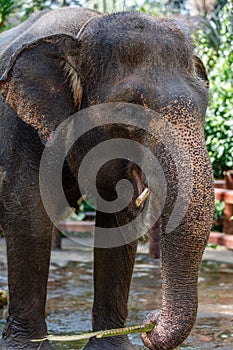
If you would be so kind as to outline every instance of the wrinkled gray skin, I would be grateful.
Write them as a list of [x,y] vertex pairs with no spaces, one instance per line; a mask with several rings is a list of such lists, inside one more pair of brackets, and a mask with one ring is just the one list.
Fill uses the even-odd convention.
[[[0,176],[1,180],[0,223],[4,229],[7,245],[10,302],[8,320],[3,334],[2,349],[37,349],[39,345],[30,343],[30,339],[43,337],[46,333],[45,314],[46,291],[50,254],[52,225],[45,212],[39,195],[38,172],[42,152],[48,137],[63,120],[81,108],[105,102],[127,102],[147,106],[161,114],[165,120],[169,121],[182,138],[193,165],[193,185],[192,198],[185,216],[179,226],[169,234],[165,233],[165,228],[171,214],[177,194],[177,172],[174,163],[178,159],[171,159],[167,151],[152,138],[148,141],[150,148],[161,162],[167,183],[168,193],[162,216],[161,255],[163,294],[161,311],[149,316],[149,320],[157,320],[157,326],[151,333],[141,335],[145,345],[151,349],[164,350],[173,349],[187,337],[195,321],[197,309],[197,282],[199,265],[208,236],[212,219],[213,205],[213,182],[211,168],[204,141],[203,125],[208,98],[208,80],[202,63],[193,53],[193,48],[187,36],[174,20],[159,20],[136,13],[124,13],[107,16],[87,9],[67,8],[37,14],[21,25],[0,35],[0,86],[1,90],[0,101],[1,110],[0,129]],[[94,330],[123,327],[127,316],[127,302],[137,243],[136,241],[127,245],[110,249],[95,248],[93,326]],[[89,139],[83,138],[67,159],[63,182],[65,191],[70,203],[74,207],[80,195],[76,180],[80,154],[102,140],[114,137],[134,135],[131,130],[114,127],[101,132],[94,131]],[[110,172],[103,169],[97,181],[100,194],[107,200],[114,199],[116,182],[122,178],[130,179],[135,189],[134,200],[146,185],[139,169],[131,164],[119,160],[110,164]],[[138,211],[133,201],[129,207],[118,215],[97,212],[97,224],[101,227],[114,227],[129,220],[129,214],[136,216]],[[133,349],[126,336],[89,341],[85,349]],[[76,36],[83,24],[91,17],[95,17],[83,29],[77,40]],[[49,342],[41,344],[40,349],[51,349]]]

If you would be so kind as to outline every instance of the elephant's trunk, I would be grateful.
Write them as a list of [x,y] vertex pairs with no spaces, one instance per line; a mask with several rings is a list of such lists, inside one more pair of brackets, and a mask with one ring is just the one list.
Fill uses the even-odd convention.
[[[168,188],[167,198],[162,217],[161,256],[163,298],[162,301],[162,309],[159,316],[151,316],[150,322],[156,318],[157,323],[151,334],[142,334],[142,339],[147,347],[153,350],[168,350],[173,349],[183,342],[189,334],[195,321],[196,317],[198,302],[197,287],[199,266],[205,246],[207,242],[212,222],[214,197],[214,190],[212,172],[208,155],[205,146],[203,134],[198,138],[195,134],[195,140],[191,140],[186,143],[186,148],[189,153],[193,169],[192,176],[192,183],[189,190],[189,180],[186,185],[188,187],[183,189],[183,196],[187,192],[191,193],[190,199],[186,209],[187,210],[177,227],[173,229],[169,229],[169,219],[174,208],[177,197],[178,182],[169,170],[165,171]],[[182,172],[186,174],[184,167]],[[186,169],[188,173],[190,169]]]

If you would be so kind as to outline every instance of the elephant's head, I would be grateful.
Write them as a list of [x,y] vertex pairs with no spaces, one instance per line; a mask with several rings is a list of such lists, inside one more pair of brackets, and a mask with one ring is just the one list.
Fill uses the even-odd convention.
[[[160,20],[137,13],[122,13],[106,16],[88,10],[66,9],[64,13],[60,10],[43,14],[29,22],[27,32],[23,28],[17,38],[13,31],[13,40],[9,46],[5,45],[3,52],[4,58],[1,69],[1,90],[7,102],[23,121],[33,127],[38,133],[42,142],[46,142],[49,136],[64,119],[80,109],[103,103],[114,102],[124,102],[139,105],[157,112],[166,125],[171,125],[172,131],[161,127],[160,140],[149,133],[158,127],[158,120],[149,124],[147,133],[137,130],[139,137],[135,133],[135,129],[125,127],[124,136],[130,135],[134,139],[143,143],[155,154],[161,165],[166,179],[167,194],[162,213],[162,234],[161,238],[163,295],[162,308],[157,320],[157,324],[152,333],[143,335],[144,343],[151,349],[172,349],[182,342],[188,335],[196,318],[197,306],[197,282],[199,265],[208,236],[212,220],[213,204],[213,183],[211,167],[205,145],[203,126],[208,99],[208,79],[201,60],[194,55],[192,44],[188,36],[176,22],[168,19]],[[176,206],[180,176],[183,180],[184,188],[180,191],[183,202],[187,204],[181,220],[177,225],[169,226],[169,222],[175,207],[179,216],[179,210]],[[179,136],[190,162],[181,161],[179,148],[175,149],[172,137],[173,131]],[[133,171],[129,172],[138,185],[138,192],[143,189],[143,176],[139,170]],[[185,175],[192,167],[192,187],[185,180]],[[157,169],[150,169],[152,173]]]

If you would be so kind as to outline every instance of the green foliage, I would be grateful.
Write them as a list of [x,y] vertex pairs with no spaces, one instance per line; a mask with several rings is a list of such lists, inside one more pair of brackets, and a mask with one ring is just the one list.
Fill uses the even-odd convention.
[[43,0],[29,0],[23,4],[23,9],[24,15],[22,17],[22,21],[28,18],[30,14],[38,10],[39,11],[46,9],[50,7],[48,3],[47,5],[47,2]]
[[87,201],[84,199],[81,204],[80,207],[80,209],[84,211],[85,212],[97,211],[96,210],[95,205],[95,202],[93,198],[89,198],[91,199],[87,199],[89,200]]
[[126,1],[126,9],[129,10],[134,10],[147,13],[148,14],[156,16],[165,16],[167,15],[181,12],[185,7],[185,2],[181,0],[164,0],[160,1],[156,0],[144,0],[143,2],[139,1]]
[[106,13],[120,11],[138,11],[153,15],[165,15],[177,13],[185,9],[185,1],[181,0],[145,0],[141,1],[135,0],[88,0],[87,3],[88,7],[96,9]]
[[90,8],[92,8],[100,11],[106,13],[110,13],[119,11],[123,11],[125,7],[125,2],[122,0],[90,0],[88,1],[87,2],[87,6]]
[[223,176],[224,171],[233,168],[233,117],[232,113],[233,109],[233,52],[232,47],[233,21],[232,2],[229,0],[220,13],[219,18],[219,22],[221,26],[219,33],[219,43],[218,47],[209,47],[208,35],[198,32],[198,46],[199,54],[207,67],[210,81],[210,100],[209,107],[207,111],[206,125],[205,127],[207,147],[213,167],[215,177],[218,178]]
[[21,7],[21,3],[19,1],[9,0],[0,0],[0,32],[6,29],[7,29],[6,24],[7,24],[7,20],[10,15],[14,13]]
[[88,203],[85,199],[85,198],[81,197],[79,205],[79,209],[78,212],[73,212],[71,216],[70,217],[71,220],[76,221],[81,221],[85,219],[87,211],[88,212],[96,212],[95,203],[94,199],[88,199]]
[[[52,8],[67,6],[81,6],[81,4],[85,4],[85,1],[79,0],[0,0],[0,32],[4,30],[8,29],[13,26],[28,18],[31,13],[42,10]],[[12,17],[13,14],[13,19]]]
[[221,20],[222,12],[224,7],[227,3],[228,0],[220,0],[216,1],[216,7],[214,11],[210,15],[204,14],[203,16],[200,14],[202,16],[202,20],[201,22],[204,29],[205,34],[208,45],[208,47],[213,48],[217,51],[218,51],[220,43],[221,43],[221,36],[220,34],[222,25]]
[[215,203],[214,219],[213,230],[214,231],[222,232],[223,230],[223,225],[224,207],[224,202],[216,200]]
[[26,0],[28,1],[22,0],[23,1],[23,5],[22,7],[23,11],[23,15],[21,19],[22,21],[28,18],[30,14],[36,11],[39,11],[52,8],[68,6],[81,6],[79,0]]
[[215,203],[215,209],[214,216],[214,220],[216,221],[220,220],[218,219],[223,216],[224,206],[225,205],[223,201],[216,200]]

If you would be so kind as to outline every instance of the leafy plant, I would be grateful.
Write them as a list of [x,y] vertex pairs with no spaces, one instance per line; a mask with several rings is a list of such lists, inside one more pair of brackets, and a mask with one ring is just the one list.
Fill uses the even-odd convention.
[[223,230],[223,218],[224,212],[223,214],[224,208],[224,202],[216,200],[215,203],[214,219],[213,230],[216,231],[222,232]]
[[206,134],[206,141],[207,147],[213,167],[215,177],[218,178],[223,176],[224,171],[233,168],[233,119],[232,115],[233,103],[233,53],[232,46],[233,24],[233,6],[231,1],[228,1],[226,5],[223,7],[219,21],[221,28],[219,32],[219,43],[218,48],[209,46],[208,36],[200,31],[197,36],[199,54],[207,67],[210,81],[210,102],[207,114],[205,130]]
[[144,0],[143,2],[139,1],[125,1],[125,7],[127,10],[131,10],[143,12],[156,16],[167,15],[176,13],[180,13],[182,11],[188,12],[185,9],[185,1],[173,0],[164,0],[160,1],[156,0]]
[[119,11],[123,11],[125,8],[125,1],[123,0],[90,0],[88,1],[87,2],[87,6],[90,8],[92,8],[100,11],[106,13],[110,13]]
[[21,5],[19,1],[9,0],[0,0],[0,32],[6,29],[6,27],[7,21],[10,15],[11,15],[17,10],[21,7]]

